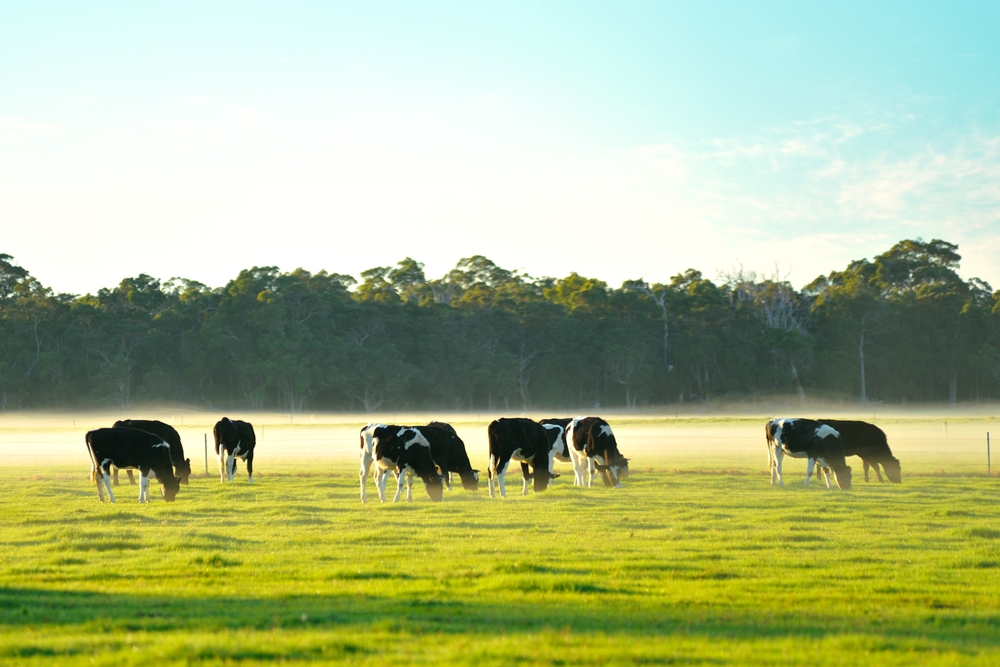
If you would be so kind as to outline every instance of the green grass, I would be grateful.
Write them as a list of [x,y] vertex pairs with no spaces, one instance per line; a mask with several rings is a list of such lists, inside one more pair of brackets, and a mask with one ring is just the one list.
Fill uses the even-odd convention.
[[522,664],[1000,664],[1000,481],[983,477],[909,477],[902,486],[859,482],[851,493],[800,487],[798,470],[787,472],[786,488],[772,488],[760,474],[677,474],[671,465],[635,470],[625,489],[576,489],[565,475],[547,493],[522,499],[517,475],[509,478],[507,502],[457,488],[433,505],[420,488],[413,503],[379,505],[372,488],[368,505],[359,503],[355,467],[337,463],[332,472],[318,467],[280,474],[261,469],[258,484],[221,485],[216,479],[193,479],[173,503],[137,504],[138,487],[119,487],[119,503],[101,505],[83,470],[9,469],[0,486],[0,663],[9,665],[252,664],[268,662]]

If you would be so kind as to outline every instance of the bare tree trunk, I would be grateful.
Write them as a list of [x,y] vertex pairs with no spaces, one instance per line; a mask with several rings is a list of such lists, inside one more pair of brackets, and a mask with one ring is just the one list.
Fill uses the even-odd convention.
[[518,363],[518,377],[517,377],[519,392],[522,398],[523,408],[524,413],[528,411],[530,404],[530,400],[529,387],[531,379],[531,375],[537,362],[535,361],[542,351],[536,351],[530,354],[525,351],[526,345],[522,343],[519,350]]
[[667,371],[670,371],[672,367],[669,362],[669,337],[668,314],[665,299],[665,293],[663,293],[655,300],[661,307],[663,322],[663,356],[664,366]]
[[800,405],[805,405],[805,397],[804,390],[802,386],[800,381],[795,363],[791,361],[791,371],[794,383],[799,397]]
[[860,389],[860,399],[862,403],[867,403],[866,379],[865,362],[865,352],[864,348],[865,342],[865,329],[863,325],[860,334],[859,349],[860,371],[861,386]]

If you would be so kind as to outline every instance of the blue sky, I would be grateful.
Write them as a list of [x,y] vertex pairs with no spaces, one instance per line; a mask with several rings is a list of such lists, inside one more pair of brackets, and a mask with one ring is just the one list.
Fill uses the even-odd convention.
[[1000,15],[998,4],[838,3],[816,8],[802,3],[161,3],[6,3],[0,4],[0,248],[58,291],[89,292],[140,272],[197,279],[214,287],[252,264],[353,273],[413,256],[436,278],[465,256],[479,254],[534,275],[561,276],[573,271],[617,284],[630,277],[661,281],[692,266],[712,278],[736,265],[788,277],[796,286],[862,257],[872,257],[904,238],[942,238],[960,244],[964,274],[1000,285],[1000,51],[995,44]]

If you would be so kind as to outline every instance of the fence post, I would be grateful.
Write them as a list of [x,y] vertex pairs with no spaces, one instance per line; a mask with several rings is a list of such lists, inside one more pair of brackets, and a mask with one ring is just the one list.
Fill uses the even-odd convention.
[[991,476],[991,463],[990,442],[990,435],[987,431],[987,456],[988,476]]
[[208,470],[207,439],[207,432],[204,436],[204,447],[205,469],[205,475],[207,478],[209,474]]

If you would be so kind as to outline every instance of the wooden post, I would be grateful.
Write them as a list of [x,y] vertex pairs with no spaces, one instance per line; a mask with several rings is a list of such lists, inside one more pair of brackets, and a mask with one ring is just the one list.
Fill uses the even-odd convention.
[[990,441],[990,435],[987,431],[987,456],[988,476],[991,476],[991,462]]
[[204,436],[204,446],[205,468],[205,476],[208,477],[209,475],[208,467],[207,440],[207,432]]

